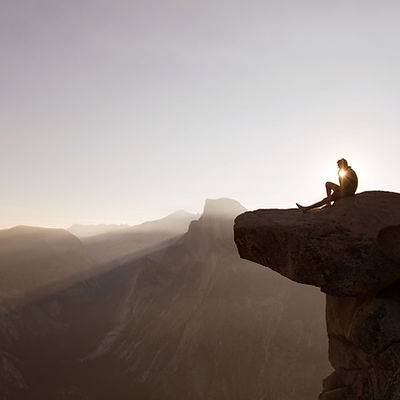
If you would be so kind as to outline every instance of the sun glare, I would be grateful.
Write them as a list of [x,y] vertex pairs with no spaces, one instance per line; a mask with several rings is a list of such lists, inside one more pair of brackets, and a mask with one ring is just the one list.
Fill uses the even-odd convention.
[[340,170],[339,173],[340,176],[343,177],[346,175],[346,171],[344,170]]

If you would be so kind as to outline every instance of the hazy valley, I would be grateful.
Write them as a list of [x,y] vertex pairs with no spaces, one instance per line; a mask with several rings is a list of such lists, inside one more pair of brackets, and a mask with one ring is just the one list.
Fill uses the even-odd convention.
[[2,276],[2,299],[0,329],[1,349],[0,395],[5,399],[209,399],[309,400],[320,391],[322,378],[329,373],[323,296],[316,288],[298,285],[263,267],[239,258],[233,239],[233,218],[245,210],[238,202],[228,199],[206,200],[204,211],[200,217],[180,212],[160,220],[133,227],[126,226],[79,239],[67,231],[20,227],[0,232],[0,272]]

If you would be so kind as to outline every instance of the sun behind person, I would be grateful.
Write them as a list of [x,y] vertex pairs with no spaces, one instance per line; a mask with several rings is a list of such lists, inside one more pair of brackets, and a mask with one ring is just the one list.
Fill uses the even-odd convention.
[[337,164],[339,169],[338,173],[340,185],[330,182],[326,182],[325,186],[326,188],[327,197],[320,201],[312,205],[306,207],[296,203],[297,207],[304,212],[312,209],[317,208],[324,206],[330,207],[332,202],[336,202],[338,199],[354,195],[356,191],[358,184],[358,179],[357,175],[353,169],[348,165],[347,161],[343,158],[339,160],[338,159]]

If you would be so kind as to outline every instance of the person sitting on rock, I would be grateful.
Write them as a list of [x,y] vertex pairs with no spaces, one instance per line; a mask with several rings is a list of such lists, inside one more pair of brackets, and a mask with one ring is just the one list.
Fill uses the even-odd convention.
[[339,169],[338,173],[340,186],[334,183],[330,182],[326,182],[325,186],[326,188],[327,197],[320,201],[312,205],[308,206],[302,206],[296,202],[297,207],[304,212],[312,209],[317,208],[324,206],[331,206],[331,202],[337,201],[338,199],[354,195],[356,191],[358,184],[358,180],[357,176],[355,172],[348,164],[346,160],[343,158],[339,160],[338,159],[337,164]]

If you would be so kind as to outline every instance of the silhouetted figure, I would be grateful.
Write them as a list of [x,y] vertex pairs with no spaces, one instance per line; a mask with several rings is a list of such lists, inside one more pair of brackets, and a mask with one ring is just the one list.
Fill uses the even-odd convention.
[[340,186],[334,183],[330,182],[325,182],[327,197],[320,201],[312,205],[306,207],[302,206],[297,203],[298,208],[305,212],[312,209],[317,208],[324,206],[331,206],[331,202],[334,202],[340,198],[347,197],[353,195],[356,191],[358,184],[358,180],[357,176],[355,172],[348,164],[346,160],[343,158],[339,160],[338,159],[337,164],[339,169],[338,173]]

